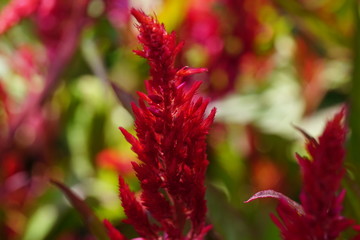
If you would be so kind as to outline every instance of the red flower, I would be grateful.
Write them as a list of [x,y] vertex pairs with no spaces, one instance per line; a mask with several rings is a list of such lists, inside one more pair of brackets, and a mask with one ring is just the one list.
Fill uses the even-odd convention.
[[[137,200],[125,182],[120,177],[120,195],[125,212],[128,218],[126,222],[132,224],[140,236],[146,239],[201,240],[210,228],[205,222],[206,208],[204,179],[208,162],[206,154],[206,144],[205,139],[215,115],[215,109],[212,110],[208,117],[204,117],[208,102],[200,97],[195,100],[194,96],[201,83],[197,82],[189,89],[185,88],[183,77],[189,75],[206,71],[205,69],[194,69],[185,67],[177,71],[174,66],[175,58],[183,44],[176,44],[175,33],[167,33],[163,25],[158,23],[156,19],[148,16],[138,10],[132,9],[131,13],[139,23],[138,28],[140,33],[138,38],[144,49],[135,51],[135,53],[149,60],[151,78],[146,84],[148,94],[139,93],[139,106],[132,104],[135,117],[136,137],[132,135],[122,128],[120,129],[137,154],[141,164],[133,163],[133,167],[142,186],[141,201]],[[151,223],[148,217],[149,213],[157,223]],[[185,230],[185,226],[187,222],[191,224],[190,230]]]
[[332,120],[328,122],[324,131],[317,141],[301,130],[307,139],[306,146],[311,159],[297,155],[296,156],[301,167],[303,187],[300,196],[301,206],[281,194],[271,190],[262,191],[256,194],[246,202],[259,198],[270,197],[279,199],[279,204],[277,208],[278,217],[272,216],[272,219],[281,231],[283,239],[290,240],[332,240],[337,238],[339,234],[353,224],[352,220],[346,218],[341,215],[342,207],[342,202],[345,195],[345,191],[340,189],[340,183],[345,171],[343,164],[345,155],[344,144],[347,129],[342,122],[346,111],[343,108]]

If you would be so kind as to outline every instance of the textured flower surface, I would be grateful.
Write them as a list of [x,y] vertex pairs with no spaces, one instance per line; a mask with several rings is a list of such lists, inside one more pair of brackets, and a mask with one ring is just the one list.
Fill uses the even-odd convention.
[[[127,218],[125,222],[131,224],[142,238],[146,239],[201,240],[212,226],[206,225],[205,220],[207,209],[204,197],[205,193],[204,179],[208,163],[206,152],[206,136],[215,115],[215,109],[212,109],[209,115],[205,118],[205,111],[209,102],[200,97],[195,98],[195,94],[201,83],[197,81],[188,89],[183,77],[206,71],[206,69],[196,69],[185,67],[178,70],[174,67],[175,58],[181,49],[182,44],[177,44],[175,33],[167,33],[164,26],[152,17],[146,15],[141,11],[132,9],[131,13],[139,23],[138,27],[139,33],[138,39],[144,48],[133,52],[149,61],[151,78],[146,82],[147,94],[139,93],[139,105],[132,105],[135,117],[136,137],[132,135],[124,129],[120,129],[141,162],[140,164],[133,162],[133,167],[140,182],[142,190],[140,200],[137,199],[124,180],[120,176],[120,195]],[[105,225],[112,240],[126,239],[119,232],[106,221]]]
[[310,158],[304,156],[296,155],[301,168],[303,186],[300,197],[301,205],[298,204],[280,193],[270,190],[258,192],[246,202],[259,198],[271,197],[279,200],[279,204],[277,208],[278,217],[271,215],[272,219],[280,230],[283,239],[290,240],[332,240],[338,238],[340,233],[353,224],[352,220],[346,218],[341,215],[342,207],[342,202],[345,195],[345,191],[340,189],[340,184],[345,171],[343,164],[345,154],[344,145],[347,129],[343,123],[344,119],[345,111],[343,108],[331,121],[328,122],[324,131],[318,141],[308,135],[304,131],[300,130],[307,139],[306,147],[309,154]]

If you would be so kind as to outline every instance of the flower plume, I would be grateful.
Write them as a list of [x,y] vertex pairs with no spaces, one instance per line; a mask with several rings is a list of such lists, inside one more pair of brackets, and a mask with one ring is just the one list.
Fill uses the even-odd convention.
[[[138,55],[148,60],[150,67],[150,73],[151,77],[146,83],[147,94],[139,92],[139,105],[132,104],[135,120],[136,136],[132,135],[124,129],[119,128],[127,140],[132,146],[132,150],[138,155],[140,163],[133,163],[133,167],[140,182],[142,190],[140,200],[137,200],[123,179],[120,176],[120,195],[125,212],[128,218],[126,222],[132,225],[141,237],[147,239],[202,240],[210,227],[205,223],[206,209],[204,178],[208,162],[206,152],[206,136],[215,115],[215,109],[212,109],[209,115],[205,117],[208,101],[200,97],[195,99],[195,94],[201,83],[196,82],[188,89],[184,82],[183,77],[206,71],[206,69],[196,69],[188,67],[176,69],[174,63],[176,56],[181,49],[183,43],[177,44],[175,33],[167,33],[163,24],[158,23],[156,19],[145,14],[141,11],[132,9],[131,13],[139,23],[137,27],[139,31],[138,39],[144,49],[133,51]],[[115,236],[114,229],[107,224],[108,230]],[[155,221],[150,221],[148,217],[149,213]],[[191,228],[186,231],[188,224]]]
[[307,140],[306,147],[310,157],[295,155],[301,168],[303,186],[300,196],[300,205],[281,194],[271,190],[262,191],[256,194],[251,198],[247,202],[260,198],[269,197],[279,199],[279,204],[277,208],[278,217],[272,215],[271,218],[280,230],[283,239],[290,240],[302,240],[306,239],[321,240],[334,240],[346,229],[353,224],[352,220],[348,219],[341,215],[342,209],[342,203],[345,196],[345,191],[340,189],[340,184],[345,171],[343,164],[345,155],[344,145],[347,129],[343,123],[345,115],[345,109],[343,109],[332,118],[328,123],[318,141],[300,129]]

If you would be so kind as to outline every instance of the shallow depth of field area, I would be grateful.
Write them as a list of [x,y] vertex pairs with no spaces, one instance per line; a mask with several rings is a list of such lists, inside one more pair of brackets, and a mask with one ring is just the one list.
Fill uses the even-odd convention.
[[360,2],[355,0],[67,0],[0,0],[0,240],[123,240],[128,239],[163,240],[304,240],[301,234],[312,236],[308,240],[360,239]]

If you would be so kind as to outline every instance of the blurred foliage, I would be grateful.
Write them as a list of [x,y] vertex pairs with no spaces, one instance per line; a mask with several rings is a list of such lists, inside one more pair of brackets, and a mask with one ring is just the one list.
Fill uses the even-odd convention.
[[[210,109],[215,106],[219,112],[208,138],[208,155],[210,162],[207,177],[208,188],[207,199],[209,209],[208,222],[214,225],[208,239],[245,240],[280,239],[279,233],[267,215],[275,209],[276,203],[272,201],[256,202],[245,205],[244,201],[257,191],[267,189],[277,190],[297,201],[301,185],[299,169],[294,157],[295,152],[304,153],[304,139],[292,125],[299,126],[315,137],[319,135],[327,119],[343,104],[348,104],[350,115],[349,153],[347,163],[348,172],[344,181],[347,192],[344,207],[346,216],[360,221],[360,190],[359,186],[360,104],[360,22],[358,0],[321,0],[197,0],[191,1],[159,0],[155,1],[131,0],[128,5],[141,8],[148,13],[154,12],[167,28],[177,32],[178,39],[186,42],[177,64],[209,68],[208,73],[198,75],[186,81],[203,80],[200,94],[211,98]],[[134,55],[130,50],[138,48],[133,19],[119,18],[116,23],[109,15],[102,0],[92,0],[88,10],[91,20],[79,33],[78,45],[58,77],[59,81],[54,90],[39,108],[31,108],[19,125],[15,124],[22,114],[45,88],[49,65],[57,59],[47,60],[46,48],[41,39],[32,18],[25,19],[0,37],[0,178],[0,239],[51,240],[94,239],[64,195],[48,181],[54,179],[63,183],[89,206],[100,219],[108,219],[129,237],[136,236],[133,229],[120,221],[125,218],[118,195],[117,174],[125,176],[135,192],[140,188],[129,162],[138,160],[117,128],[133,129],[133,119],[129,109],[129,102],[136,97],[136,91],[143,91],[149,68],[144,60]],[[0,6],[4,6],[9,2],[2,0]]]

